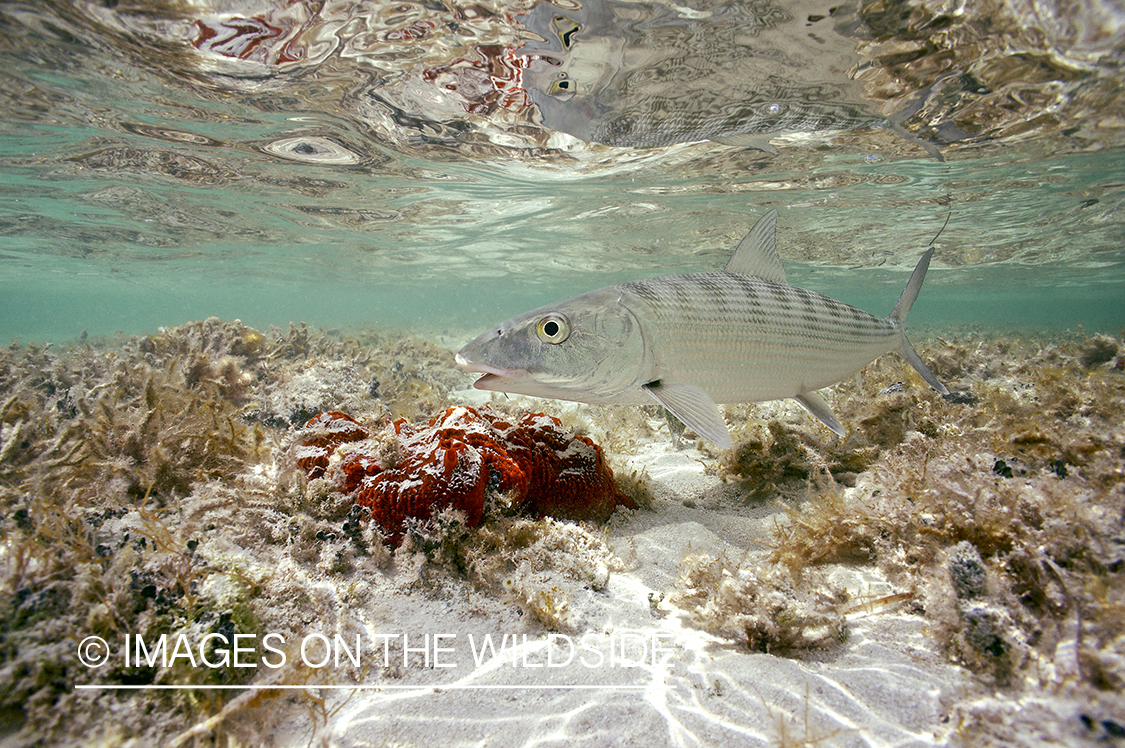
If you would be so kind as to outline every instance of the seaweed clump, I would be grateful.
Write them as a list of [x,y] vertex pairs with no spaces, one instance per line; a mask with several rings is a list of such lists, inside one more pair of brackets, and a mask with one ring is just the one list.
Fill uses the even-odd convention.
[[[1066,683],[1089,694],[1118,692],[1125,684],[1125,623],[1122,617],[1125,564],[1119,532],[1125,513],[1125,381],[1114,360],[1119,343],[1098,339],[1037,346],[1005,340],[941,341],[922,353],[942,379],[969,392],[957,402],[940,399],[916,384],[897,362],[878,362],[864,371],[862,381],[841,385],[845,423],[875,417],[903,423],[902,431],[882,429],[870,468],[842,482],[834,470],[842,450],[870,449],[849,439],[826,449],[804,440],[782,450],[785,456],[810,467],[805,496],[785,503],[785,519],[776,525],[772,561],[800,574],[811,565],[858,561],[877,564],[923,610],[951,658],[996,684],[1010,688]],[[896,380],[907,382],[900,392],[850,404],[864,387],[881,389]]]
[[740,643],[754,652],[789,655],[812,649],[828,647],[846,640],[845,605],[849,599],[846,590],[829,585],[813,573],[807,572],[802,576],[815,578],[796,578],[784,567],[777,564],[734,563],[723,557],[689,556],[681,564],[680,581],[671,601],[689,611],[695,623],[719,635]]
[[[347,404],[372,420],[445,403],[449,389],[464,378],[436,346],[402,337],[369,334],[361,341],[312,332],[303,326],[265,332],[212,318],[148,335],[95,344],[84,341],[67,347],[13,345],[0,351],[0,621],[0,709],[16,744],[55,739],[163,740],[197,719],[231,714],[230,692],[139,691],[123,706],[111,692],[75,691],[74,685],[241,684],[262,676],[262,669],[222,665],[222,637],[268,631],[301,634],[303,618],[279,607],[278,600],[320,611],[320,621],[332,615],[293,578],[388,564],[377,533],[348,515],[352,501],[339,508],[329,492],[295,492],[276,465],[288,426],[308,409]],[[108,642],[114,657],[100,668],[83,667],[76,655],[81,638],[98,635]],[[144,661],[123,661],[125,636],[143,638],[149,650]],[[117,727],[102,720],[102,703],[114,705]],[[302,677],[291,667],[271,674],[280,679]],[[176,645],[209,641],[202,649]],[[204,656],[218,667],[199,666]]]
[[[437,511],[428,522],[406,522],[401,544],[393,553],[370,511],[324,478],[297,478],[293,469],[293,430],[316,413],[346,407],[372,431],[367,454],[389,468],[400,459],[390,421],[443,410],[465,379],[446,350],[408,337],[371,333],[348,339],[299,327],[261,332],[236,322],[208,319],[144,336],[59,349],[31,345],[0,350],[0,699],[11,743],[96,741],[182,744],[205,739],[260,743],[263,708],[305,703],[314,724],[328,716],[326,700],[306,692],[157,690],[132,692],[125,701],[112,691],[76,691],[74,685],[216,685],[357,682],[372,674],[352,666],[317,673],[292,656],[282,667],[238,667],[224,657],[233,636],[275,633],[292,642],[325,630],[352,638],[363,633],[354,611],[376,596],[419,587],[428,594],[451,595],[481,589],[536,626],[563,628],[577,624],[570,601],[604,587],[612,570],[620,567],[601,536],[568,522],[507,516],[470,528],[463,511]],[[75,654],[84,636],[102,636],[113,655],[103,667],[85,667]],[[125,636],[146,641],[145,660],[124,661]],[[507,492],[493,490],[489,498],[499,509]]]
[[[6,630],[0,654],[1,707],[30,734],[48,735],[66,728],[66,720],[91,719],[73,688],[76,683],[175,684],[199,674],[161,656],[130,667],[118,658],[95,670],[82,667],[76,659],[75,632],[98,636],[119,646],[126,635],[139,636],[153,644],[232,630],[255,632],[260,622],[247,597],[256,582],[234,563],[206,558],[200,544],[207,525],[184,521],[184,504],[197,486],[228,480],[262,461],[269,452],[269,438],[263,430],[238,418],[250,384],[245,367],[258,334],[241,325],[212,322],[127,342],[117,351],[83,345],[60,353],[36,346],[8,348],[0,356],[0,386],[5,443],[0,464],[0,539],[5,561],[0,589],[0,613]],[[146,697],[175,713],[212,707],[209,700],[162,694]],[[248,676],[243,669],[219,667],[205,671],[212,683],[242,683]]]
[[531,622],[547,630],[558,631],[577,631],[582,623],[570,604],[572,597],[593,595],[604,591],[612,572],[624,570],[625,565],[610,549],[603,534],[596,534],[581,525],[550,518],[502,517],[476,527],[466,526],[464,514],[455,510],[447,510],[438,514],[434,521],[415,526],[395,553],[395,564],[414,569],[413,575],[405,575],[410,584],[436,590],[445,590],[451,585],[467,581],[477,590],[497,596]]
[[[828,474],[841,485],[854,486],[858,475],[875,465],[886,451],[896,449],[912,431],[935,436],[943,419],[956,418],[956,405],[951,402],[921,400],[907,391],[901,381],[888,384],[872,401],[859,393],[844,395],[849,385],[838,385],[835,410],[854,426],[845,438],[826,443],[824,429],[806,417],[797,423],[779,418],[770,418],[762,427],[752,415],[743,420],[736,445],[723,459],[720,470],[724,474],[740,481],[745,488],[749,498],[760,499],[779,491],[791,495],[802,491],[806,483],[818,474]],[[878,371],[881,362],[876,362],[864,372]]]

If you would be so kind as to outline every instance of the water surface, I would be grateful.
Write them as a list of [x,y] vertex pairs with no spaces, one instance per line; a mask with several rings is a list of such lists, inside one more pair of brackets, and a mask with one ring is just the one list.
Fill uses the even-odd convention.
[[1076,329],[1116,332],[1125,321],[1123,48],[1125,11],[1111,3],[1072,6],[1014,3],[946,12],[936,3],[883,2],[821,9],[816,2],[697,3],[292,3],[6,3],[0,10],[0,263],[0,337],[30,342],[123,331],[134,333],[214,315],[262,327],[300,320],[328,328],[380,325],[459,335],[549,300],[631,278],[718,267],[759,214],[780,209],[778,245],[792,281],[878,312],[890,309],[916,259],[949,218],[912,323],[938,330],[968,324],[1026,331]]

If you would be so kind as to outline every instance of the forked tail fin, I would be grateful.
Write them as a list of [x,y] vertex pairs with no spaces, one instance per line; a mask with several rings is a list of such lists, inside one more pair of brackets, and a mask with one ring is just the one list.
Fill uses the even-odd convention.
[[[888,319],[895,321],[901,329],[911,308],[921,289],[934,250],[932,246],[922,256]],[[907,338],[903,329],[900,353],[927,383],[942,395],[949,394],[949,390],[939,381],[917,354]]]
[[903,333],[902,345],[899,352],[927,383],[942,395],[947,395],[951,393],[935,376],[921,359]]

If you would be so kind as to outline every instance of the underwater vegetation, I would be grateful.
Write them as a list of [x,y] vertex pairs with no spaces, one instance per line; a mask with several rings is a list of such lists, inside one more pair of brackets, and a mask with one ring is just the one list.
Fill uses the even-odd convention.
[[[603,538],[571,523],[507,516],[481,527],[467,528],[460,513],[438,512],[433,525],[417,529],[391,556],[382,533],[353,499],[320,481],[295,480],[290,451],[296,428],[317,413],[344,406],[371,424],[445,409],[450,391],[465,381],[446,350],[413,337],[371,335],[344,340],[299,326],[261,333],[237,322],[210,319],[146,336],[63,348],[14,345],[0,351],[0,705],[5,735],[17,745],[47,740],[104,742],[190,740],[223,731],[253,744],[261,724],[254,715],[259,707],[290,702],[278,692],[143,691],[120,701],[115,694],[75,691],[75,684],[240,684],[264,677],[260,669],[195,667],[200,657],[222,661],[221,640],[165,663],[128,666],[118,658],[97,669],[82,667],[75,655],[80,639],[91,634],[119,644],[125,635],[199,642],[211,635],[278,633],[294,638],[327,625],[346,635],[356,624],[347,614],[348,598],[389,575],[403,589],[432,594],[452,583],[476,585],[545,627],[569,626],[567,587],[603,587],[616,563]],[[513,451],[571,444],[576,464],[605,468],[598,488],[609,502],[620,500],[599,449],[560,430],[551,418],[508,424],[492,417],[511,438]],[[267,675],[279,683],[301,683],[324,677],[293,664]],[[314,592],[321,580],[345,577],[340,600],[326,601]],[[296,702],[323,718],[314,695],[300,692]],[[528,476],[543,485],[566,485],[567,477]],[[427,431],[402,419],[397,429],[404,434]],[[364,674],[341,669],[337,675],[358,680]],[[542,510],[558,509],[540,496]]]
[[[187,673],[183,668],[121,670],[113,665],[90,674],[75,661],[75,635],[80,631],[110,639],[129,634],[188,632],[198,636],[232,629],[255,631],[257,621],[245,598],[256,582],[242,573],[239,563],[210,561],[199,552],[206,523],[180,521],[183,500],[195,485],[228,479],[268,456],[268,436],[260,427],[237,417],[253,386],[249,370],[269,348],[263,335],[242,326],[211,321],[145,338],[133,338],[112,352],[83,345],[61,353],[35,346],[9,348],[0,353],[0,384],[3,447],[0,451],[0,546],[3,556],[0,613],[4,622],[0,666],[6,722],[42,736],[64,728],[77,707],[72,685],[88,676],[121,683],[176,683]],[[232,668],[212,670],[216,682],[240,683],[245,676]],[[155,702],[169,702],[183,699],[152,697]]]
[[[832,444],[801,423],[776,420],[745,425],[742,437],[722,463],[722,474],[744,484],[747,501],[779,496],[784,514],[776,524],[769,562],[752,571],[712,558],[686,560],[679,594],[700,624],[760,648],[762,591],[785,590],[784,605],[835,599],[830,586],[819,586],[808,572],[829,564],[874,564],[902,590],[875,605],[901,605],[926,617],[950,658],[977,673],[983,682],[1012,693],[1065,694],[1090,705],[1082,720],[1099,725],[1096,714],[1112,714],[1121,704],[1112,702],[1125,686],[1125,380],[1125,350],[1120,341],[1105,335],[1054,343],[979,338],[931,343],[923,354],[956,395],[943,400],[929,396],[921,382],[897,362],[882,359],[834,390],[833,405],[851,429],[848,436]],[[959,728],[966,735],[989,734],[991,716],[964,707]],[[761,580],[775,578],[777,569],[789,569],[791,577],[763,587]],[[792,631],[779,638],[775,628],[771,647],[794,640]]]
[[[94,693],[74,690],[74,684],[177,684],[201,681],[201,670],[182,659],[140,667],[83,668],[74,657],[79,640],[88,633],[119,641],[126,633],[199,639],[211,634],[323,631],[358,634],[354,612],[389,594],[465,599],[488,615],[507,615],[534,629],[584,631],[591,596],[604,595],[611,575],[627,568],[606,540],[630,531],[618,516],[609,531],[547,515],[577,516],[563,499],[600,491],[587,516],[599,522],[629,494],[648,511],[660,511],[659,501],[639,498],[651,476],[611,478],[604,461],[650,437],[655,412],[590,408],[561,422],[495,401],[491,410],[455,407],[453,392],[469,383],[446,350],[424,340],[374,333],[346,339],[298,327],[264,332],[211,318],[142,337],[65,347],[13,346],[0,350],[0,719],[11,744],[233,741],[254,745],[273,716],[306,708],[314,725],[328,719],[324,698],[303,691]],[[999,744],[997,717],[1065,697],[1091,737],[1116,734],[1125,661],[1125,348],[1109,335],[1048,343],[970,335],[919,347],[958,398],[937,398],[900,361],[880,359],[828,396],[850,433],[837,441],[799,412],[758,405],[727,409],[737,445],[723,456],[703,450],[701,460],[740,489],[740,501],[778,503],[772,547],[735,558],[698,553],[685,559],[663,599],[735,648],[792,657],[847,646],[849,617],[891,611],[923,617],[948,655],[1008,701],[960,704],[950,715],[960,734]],[[435,504],[427,520],[379,527],[376,502],[356,502],[361,486],[384,473],[388,485],[403,485],[411,459],[442,474],[449,454],[456,470],[473,465],[471,490],[484,493],[479,525],[453,503]],[[211,685],[325,682],[294,662],[271,673],[222,666],[205,671]],[[829,571],[839,566],[877,567],[897,591],[872,602],[840,588]],[[550,460],[582,454],[583,488],[528,470],[525,459]],[[579,433],[592,412],[605,454]],[[380,675],[341,667],[334,675],[346,683]]]
[[743,645],[751,651],[795,656],[804,651],[833,645],[846,639],[845,605],[848,601],[847,590],[827,584],[814,570],[806,569],[798,578],[778,564],[735,563],[726,558],[704,555],[685,558],[680,568],[680,583],[669,601],[690,612],[692,620],[700,626]]

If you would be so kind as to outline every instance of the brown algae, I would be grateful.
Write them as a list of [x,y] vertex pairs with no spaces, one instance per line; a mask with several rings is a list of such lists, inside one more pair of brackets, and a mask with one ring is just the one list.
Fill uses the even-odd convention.
[[[181,660],[169,666],[84,668],[74,656],[82,636],[184,636],[194,641],[215,633],[359,631],[350,610],[387,591],[440,599],[468,596],[470,609],[513,616],[541,631],[582,631],[589,596],[604,595],[610,575],[628,569],[596,528],[548,519],[502,518],[472,528],[454,511],[413,529],[393,552],[372,524],[324,480],[307,481],[294,466],[291,427],[316,412],[344,407],[368,424],[429,416],[450,404],[452,391],[467,384],[446,350],[411,337],[374,334],[348,340],[298,327],[260,332],[237,323],[211,319],[108,345],[14,346],[0,351],[0,611],[4,624],[0,661],[1,711],[16,745],[45,740],[158,741],[215,738],[254,743],[270,715],[299,703],[315,726],[329,720],[331,705],[313,692],[141,691],[128,696],[74,691],[74,684],[151,684],[208,683],[219,685],[324,683],[324,675],[292,664],[271,673],[220,666],[202,671]],[[847,646],[849,617],[892,609],[922,616],[949,656],[1007,699],[958,705],[951,716],[959,733],[989,742],[993,717],[1022,697],[1039,703],[1045,719],[1059,719],[1052,698],[1085,704],[1082,723],[1111,734],[1125,679],[1125,377],[1120,341],[1106,336],[1051,343],[971,336],[922,346],[922,355],[960,397],[942,400],[895,359],[880,359],[829,395],[850,433],[838,441],[798,412],[759,419],[759,405],[731,408],[736,447],[710,465],[738,488],[744,503],[779,502],[771,550],[737,559],[703,552],[687,557],[661,598],[734,648],[790,656]],[[597,418],[608,451],[626,451],[651,430],[652,412],[591,408],[565,419]],[[837,565],[878,568],[897,590],[875,601],[850,600],[828,572]],[[623,480],[648,513],[659,510],[645,473]],[[347,684],[370,676],[366,671],[341,668],[332,676]],[[610,534],[629,535],[619,520]],[[101,717],[112,704],[113,724]]]
[[[273,671],[233,667],[214,635],[279,633],[291,641],[312,630],[357,633],[346,595],[362,595],[363,582],[343,583],[344,599],[326,599],[314,590],[323,578],[379,579],[390,573],[397,588],[442,596],[452,584],[482,590],[547,628],[564,629],[573,624],[567,608],[571,586],[601,589],[617,564],[602,536],[556,520],[510,519],[471,529],[453,512],[414,532],[393,557],[373,524],[323,481],[304,481],[291,457],[291,427],[319,411],[342,406],[375,424],[395,414],[415,418],[447,406],[449,391],[464,380],[447,352],[424,340],[375,334],[345,340],[299,327],[262,333],[235,322],[211,319],[108,345],[79,345],[61,350],[33,345],[0,350],[0,550],[3,558],[0,606],[4,633],[0,653],[1,713],[19,745],[40,740],[163,741],[180,734],[180,742],[220,732],[252,744],[261,727],[255,708],[277,702],[281,691],[136,691],[120,702],[113,693],[74,690],[81,685],[178,685],[298,684],[326,677],[295,663]],[[105,667],[85,668],[74,655],[86,635],[121,643],[127,635],[150,642],[213,642],[205,648],[177,650],[169,665],[110,660]],[[315,720],[324,718],[311,695],[297,692]],[[365,673],[342,667],[331,676],[357,682]],[[112,724],[92,703],[114,704]]]
[[[1103,337],[1052,344],[977,338],[931,344],[923,355],[959,397],[938,400],[898,362],[882,359],[836,388],[834,405],[852,432],[836,444],[810,433],[804,424],[769,422],[764,429],[749,425],[749,437],[734,448],[725,469],[755,498],[763,493],[759,480],[770,485],[766,495],[783,495],[784,518],[777,523],[771,560],[800,577],[811,564],[875,564],[912,599],[952,658],[994,684],[1017,692],[1066,683],[1081,695],[1120,693],[1125,681],[1125,549],[1125,386],[1119,340]],[[976,717],[966,712],[960,718],[981,728]]]

